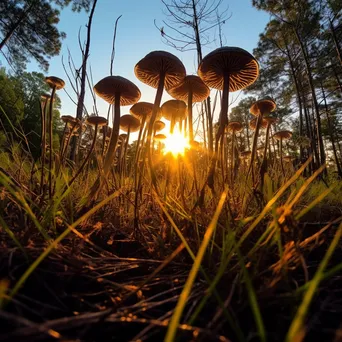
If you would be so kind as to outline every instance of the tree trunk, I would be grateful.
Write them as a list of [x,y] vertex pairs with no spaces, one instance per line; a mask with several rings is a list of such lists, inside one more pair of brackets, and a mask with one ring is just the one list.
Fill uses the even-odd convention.
[[299,35],[298,30],[294,27],[294,32],[298,41],[299,45],[300,43],[301,50],[304,60],[312,97],[314,110],[315,110],[316,122],[316,127],[317,135],[319,150],[319,160],[320,166],[324,164],[326,159],[325,154],[322,136],[321,125],[321,121],[320,117],[319,108],[315,91],[311,69],[307,54],[306,49]]
[[330,32],[332,36],[335,46],[338,58],[342,66],[342,55],[341,46],[340,48],[338,40],[336,36],[335,29],[331,20],[329,19]]
[[334,133],[332,128],[329,110],[324,90],[323,84],[321,82],[321,86],[324,103],[327,119],[328,129],[332,146],[334,157],[338,174],[339,177],[342,178],[342,171],[341,166],[339,161],[335,144],[335,140]]
[[[76,115],[76,119],[82,120],[83,114],[84,105],[85,91],[87,72],[87,61],[89,56],[90,46],[91,31],[92,21],[97,1],[98,0],[94,0],[92,8],[89,17],[87,28],[87,39],[82,61],[81,72],[80,93],[78,99]],[[77,143],[77,137],[75,136],[72,143],[70,159],[75,160],[76,151]]]

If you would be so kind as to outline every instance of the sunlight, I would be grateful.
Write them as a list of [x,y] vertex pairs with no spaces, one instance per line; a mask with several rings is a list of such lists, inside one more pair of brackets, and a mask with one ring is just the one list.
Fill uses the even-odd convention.
[[175,156],[179,154],[183,155],[185,150],[189,148],[190,147],[189,143],[188,138],[183,135],[180,131],[175,129],[173,133],[174,134],[168,134],[164,142],[165,145],[163,153],[166,154],[170,152]]

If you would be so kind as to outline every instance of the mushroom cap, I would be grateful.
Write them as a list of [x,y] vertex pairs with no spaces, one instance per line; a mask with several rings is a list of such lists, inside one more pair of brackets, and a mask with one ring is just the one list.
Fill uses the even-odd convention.
[[157,134],[154,136],[154,140],[157,141],[162,141],[166,139],[166,135],[162,134]]
[[249,150],[244,151],[240,152],[240,158],[244,158],[243,159],[250,157],[252,152]]
[[154,129],[156,132],[160,131],[165,128],[166,124],[162,121],[158,120],[154,122]]
[[237,47],[222,47],[213,51],[204,57],[198,68],[198,74],[203,81],[210,87],[221,90],[223,89],[224,77],[225,74],[229,74],[229,91],[233,92],[247,87],[257,80],[259,73],[259,65],[255,58],[249,52]]
[[243,128],[243,126],[241,122],[237,121],[230,121],[228,124],[227,128],[226,128],[228,132],[241,132]]
[[48,85],[52,88],[56,87],[57,90],[64,88],[65,84],[65,82],[61,79],[57,77],[53,76],[47,76],[49,77],[45,77],[45,80]]
[[[254,130],[256,129],[257,118],[255,118],[251,120],[250,119],[249,126],[252,130]],[[266,120],[263,118],[260,125],[260,128],[266,128],[268,124]]]
[[61,119],[64,123],[68,124],[66,123],[75,123],[77,121],[76,118],[70,115],[63,115],[62,117],[61,115]]
[[100,129],[100,133],[103,133],[101,134],[105,133],[106,135],[106,137],[110,137],[112,132],[112,128],[108,126],[104,126]]
[[190,147],[193,149],[198,151],[199,149],[200,151],[201,146],[199,142],[195,140],[194,140],[190,142]]
[[170,121],[173,119],[176,121],[180,121],[186,118],[187,114],[187,106],[184,101],[178,100],[171,100],[164,102],[164,103],[161,107],[161,113],[164,118]]
[[187,75],[179,84],[172,88],[168,90],[169,94],[176,99],[180,100],[187,101],[190,91],[192,91],[192,102],[201,102],[205,100],[210,94],[210,90],[207,85],[203,82],[201,78],[195,75]]
[[93,115],[91,116],[89,116],[86,120],[87,123],[91,125],[96,126],[96,125],[100,127],[106,125],[107,125],[107,119],[104,118],[99,116]]
[[45,101],[50,100],[51,97],[50,94],[44,93],[42,94],[41,95],[41,100]]
[[144,117],[149,118],[151,117],[153,109],[153,103],[145,102],[136,102],[130,109],[130,114],[140,120],[144,118]]
[[282,130],[284,131],[279,131],[275,133],[274,133],[273,137],[278,140],[287,140],[291,138],[292,136],[292,132],[287,130]]
[[276,123],[278,120],[279,119],[273,116],[266,116],[262,118],[270,125]]
[[263,115],[267,116],[268,115],[276,109],[276,104],[274,100],[272,98],[268,97],[267,98],[256,101],[250,108],[250,112],[251,114],[256,116]]
[[94,90],[96,94],[109,103],[114,105],[115,99],[115,94],[120,94],[120,105],[122,106],[131,105],[139,101],[141,93],[137,86],[132,82],[125,78],[120,76],[107,76],[101,80],[94,86]]
[[282,157],[284,161],[289,162],[291,162],[295,160],[295,157],[294,157],[290,155],[287,155]]
[[140,120],[133,116],[129,114],[127,114],[120,117],[120,129],[126,132],[128,132],[129,129],[130,131],[131,132],[135,132],[139,130],[140,126]]
[[170,53],[165,51],[153,51],[148,54],[136,64],[134,71],[137,78],[144,83],[156,88],[158,87],[161,73],[165,73],[165,77],[164,84],[165,89],[169,89],[173,87],[182,81],[186,75],[185,67],[181,61],[177,57]]
[[119,135],[119,140],[125,140],[127,138],[127,134],[125,133],[123,133]]

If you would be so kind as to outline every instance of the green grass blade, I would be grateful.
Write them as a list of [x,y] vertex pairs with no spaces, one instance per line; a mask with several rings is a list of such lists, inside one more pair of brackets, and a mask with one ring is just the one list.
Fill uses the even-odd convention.
[[295,341],[296,337],[300,336],[304,337],[305,333],[303,325],[307,313],[312,300],[318,287],[324,276],[324,271],[329,261],[337,246],[342,234],[342,222],[338,228],[336,233],[330,245],[313,278],[310,283],[310,285],[307,290],[302,301],[292,322],[288,331],[285,341],[290,342]]
[[174,312],[171,318],[165,339],[165,342],[173,342],[177,332],[178,327],[181,317],[192,287],[199,270],[206,250],[216,226],[220,214],[227,196],[227,190],[221,196],[220,200],[212,219],[204,236],[203,240],[196,257],[193,265],[191,269],[187,280],[180,296]]
[[117,191],[112,194],[96,205],[67,228],[59,237],[52,241],[48,247],[44,251],[30,266],[21,277],[11,291],[9,295],[9,301],[15,295],[25,282],[28,278],[44,259],[51,253],[53,249],[57,247],[60,242],[71,232],[71,229],[76,227],[96,212],[106,204],[115,198],[120,195],[120,191]]

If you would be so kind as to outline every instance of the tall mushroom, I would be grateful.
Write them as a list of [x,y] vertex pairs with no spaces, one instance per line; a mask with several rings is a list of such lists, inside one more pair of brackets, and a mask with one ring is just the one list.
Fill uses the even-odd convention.
[[[256,123],[252,146],[252,152],[250,161],[250,165],[248,170],[246,178],[248,178],[250,170],[252,170],[252,180],[254,186],[254,179],[253,164],[257,146],[257,142],[260,126],[264,122],[264,118],[268,116],[276,109],[276,105],[274,101],[270,98],[266,98],[257,101],[252,105],[250,109],[250,113],[256,117]],[[267,121],[264,126],[269,127]],[[268,135],[268,130],[267,133]]]
[[79,175],[89,160],[90,156],[94,149],[96,142],[98,130],[98,128],[107,125],[107,119],[104,118],[99,116],[92,115],[87,118],[86,121],[88,124],[95,127],[94,135],[93,140],[88,153],[86,157],[84,159],[81,165],[76,173],[69,183],[69,187],[70,187]]
[[292,136],[292,132],[287,130],[283,130],[285,131],[280,131],[276,132],[273,136],[276,140],[280,141],[280,158],[283,175],[285,178],[285,172],[283,162],[283,151],[282,153],[283,147],[283,140],[287,140],[291,138]]
[[124,106],[131,105],[139,101],[141,95],[140,91],[136,85],[127,79],[120,76],[108,76],[101,80],[93,87],[96,94],[109,103],[113,105],[112,107],[114,111],[113,118],[114,116],[112,133],[106,155],[104,159],[104,164],[103,169],[105,178],[108,174],[114,157],[119,134],[120,122],[120,106]]
[[52,196],[52,179],[53,157],[53,138],[52,125],[53,107],[53,103],[56,90],[59,90],[65,87],[65,82],[61,79],[57,77],[53,76],[50,76],[45,78],[46,83],[49,85],[52,90],[50,99],[49,116],[49,122],[48,126],[49,130],[49,143],[50,147],[49,162],[49,197],[51,200]]
[[[216,161],[218,153],[218,146],[223,136],[225,127],[228,123],[228,106],[229,92],[233,92],[247,87],[257,80],[259,73],[259,65],[255,58],[248,52],[238,47],[222,47],[213,51],[204,57],[198,68],[198,74],[207,86],[223,91],[222,95],[221,108],[219,119],[219,127],[216,134],[215,153],[208,176],[207,183],[210,188],[214,189],[214,176]],[[203,198],[204,194],[204,187],[200,196]]]
[[161,114],[163,117],[171,122],[170,129],[170,133],[172,134],[174,130],[174,127],[176,122],[180,122],[186,118],[187,112],[187,106],[184,101],[178,100],[169,100],[165,102],[164,102],[162,106],[161,107]]
[[[151,142],[154,122],[155,122],[160,105],[164,86],[166,90],[171,88],[181,82],[184,78],[186,74],[185,68],[182,62],[177,57],[170,53],[163,51],[153,51],[148,54],[136,64],[134,71],[137,78],[141,81],[157,89],[151,118],[149,123],[146,146],[148,155],[148,159],[152,177],[153,184],[156,185],[156,181],[152,165],[151,150]],[[146,159],[144,155],[143,160]]]
[[189,139],[190,143],[194,140],[193,128],[193,120],[192,107],[193,103],[197,102],[201,102],[205,100],[210,94],[210,90],[206,84],[202,81],[200,77],[193,75],[187,75],[181,83],[174,87],[168,90],[169,94],[176,99],[179,100],[187,101],[188,112],[189,132]]
[[232,133],[231,152],[231,183],[233,184],[235,172],[234,173],[235,167],[235,134],[242,131],[243,127],[242,123],[238,121],[230,121],[227,127],[227,131]]
[[[127,149],[131,132],[135,132],[139,130],[140,126],[140,120],[133,116],[129,114],[125,114],[127,115],[123,115],[120,119],[120,129],[127,133],[127,136],[124,149],[120,149],[123,151],[123,158],[124,162],[126,159]],[[125,169],[125,162],[122,164],[122,168],[121,171],[123,172]],[[120,163],[121,161],[122,157],[121,159],[120,157]]]

